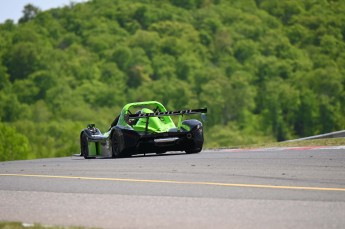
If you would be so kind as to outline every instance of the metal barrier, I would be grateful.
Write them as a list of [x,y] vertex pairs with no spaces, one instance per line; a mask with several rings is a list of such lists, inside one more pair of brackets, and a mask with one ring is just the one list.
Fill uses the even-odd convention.
[[338,131],[324,134],[318,135],[307,137],[297,139],[289,140],[285,141],[288,142],[298,141],[307,140],[319,139],[328,138],[338,138],[345,137],[345,130],[341,130],[343,131]]

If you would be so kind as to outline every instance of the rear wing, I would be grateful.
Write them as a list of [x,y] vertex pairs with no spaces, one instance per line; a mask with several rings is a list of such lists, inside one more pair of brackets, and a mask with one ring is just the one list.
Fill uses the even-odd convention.
[[175,111],[157,112],[150,113],[136,114],[127,114],[126,117],[127,121],[129,119],[134,119],[147,118],[154,117],[173,116],[183,115],[198,114],[203,114],[207,113],[207,108],[202,108],[200,109],[185,110]]
[[[185,115],[198,114],[202,114],[202,115],[207,113],[207,108],[201,108],[199,109],[184,110],[176,111],[157,112],[149,113],[129,114],[125,115],[125,120],[128,124],[129,119],[135,119],[146,118],[146,126],[145,131],[146,133],[148,129],[149,119],[150,117],[154,117],[173,116],[179,116],[178,124],[177,126],[178,130],[180,130],[182,123],[182,117]],[[204,119],[203,115],[202,118],[203,119]]]

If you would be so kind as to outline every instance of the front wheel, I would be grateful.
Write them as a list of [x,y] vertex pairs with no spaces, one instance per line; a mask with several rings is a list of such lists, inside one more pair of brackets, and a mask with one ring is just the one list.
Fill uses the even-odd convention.
[[89,155],[88,138],[87,134],[84,131],[81,135],[80,139],[81,151],[81,155],[79,156],[83,156],[86,159],[91,159],[95,157],[90,157]]

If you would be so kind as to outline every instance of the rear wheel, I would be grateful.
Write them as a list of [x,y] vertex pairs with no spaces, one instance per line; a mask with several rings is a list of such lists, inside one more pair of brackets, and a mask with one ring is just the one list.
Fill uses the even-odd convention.
[[119,137],[116,131],[114,131],[111,138],[112,150],[112,156],[113,158],[117,158],[120,157],[119,141]]
[[189,149],[184,151],[188,154],[193,154],[201,152],[202,149],[200,148],[195,148],[193,149]]

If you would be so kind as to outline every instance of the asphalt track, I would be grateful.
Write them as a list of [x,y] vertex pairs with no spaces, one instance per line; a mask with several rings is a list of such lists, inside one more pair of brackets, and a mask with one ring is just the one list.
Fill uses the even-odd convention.
[[0,221],[18,221],[28,223],[40,223],[44,225],[77,226],[104,228],[328,228],[345,228],[345,147],[333,148],[282,148],[247,150],[207,150],[197,154],[170,153],[163,155],[150,155],[119,159],[92,159],[88,160],[78,157],[71,157],[22,161],[0,162]]

